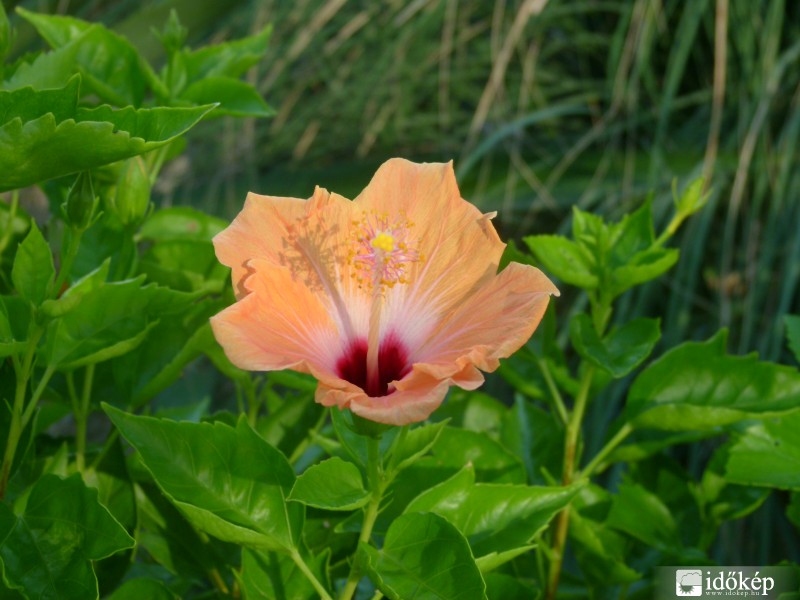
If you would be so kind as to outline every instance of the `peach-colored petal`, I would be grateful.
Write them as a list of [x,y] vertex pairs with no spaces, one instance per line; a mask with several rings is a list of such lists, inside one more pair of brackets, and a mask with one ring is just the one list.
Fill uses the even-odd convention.
[[491,372],[497,368],[500,358],[508,357],[528,340],[543,316],[551,295],[558,295],[558,290],[539,269],[511,262],[502,272],[466,298],[456,311],[444,318],[423,345],[419,347],[411,358],[412,362],[434,366],[424,367],[441,376],[450,376],[451,372],[460,372],[468,363],[483,371]]
[[415,345],[427,336],[431,324],[422,317],[430,314],[445,313],[458,304],[463,296],[483,279],[494,275],[505,245],[499,238],[488,216],[483,214],[474,206],[461,198],[451,163],[416,164],[402,159],[391,159],[380,167],[368,185],[354,202],[364,210],[400,215],[412,222],[411,233],[424,260],[411,266],[408,284],[395,286],[389,293],[384,313],[387,326],[394,322],[403,324],[409,344]]
[[425,420],[438,408],[444,399],[449,388],[454,385],[467,389],[475,389],[483,383],[484,379],[480,372],[471,364],[467,364],[459,371],[446,374],[437,371],[437,367],[429,365],[415,365],[410,373],[395,383],[393,392],[385,396],[377,397],[370,397],[359,388],[345,381],[332,379],[321,380],[316,393],[316,401],[325,406],[349,409],[364,418],[390,425],[404,425]]
[[442,402],[450,385],[448,381],[421,375],[415,377],[410,375],[404,379],[409,389],[395,391],[389,395],[377,398],[368,396],[360,389],[345,389],[330,387],[322,383],[317,387],[316,401],[326,406],[336,406],[349,409],[363,418],[390,425],[404,425],[425,420]]
[[424,420],[441,404],[449,387],[455,385],[467,389],[477,389],[485,380],[479,370],[490,372],[497,368],[500,359],[509,356],[527,341],[542,318],[551,294],[559,294],[553,283],[536,268],[512,263],[505,270],[469,296],[455,312],[442,320],[427,343],[418,349],[412,360],[414,364],[410,373],[392,385],[395,391],[383,397],[369,397],[360,389],[342,382],[321,383],[317,392],[317,401],[325,405],[351,409],[355,413],[370,420],[393,425],[402,425]]
[[264,260],[252,260],[248,264],[252,271],[243,284],[247,294],[240,300],[212,318],[211,323],[214,333],[231,362],[242,369],[263,371],[290,368],[304,372],[316,371],[334,374],[336,355],[342,351],[341,334],[325,303],[287,268]]
[[221,263],[232,268],[232,279],[237,298],[241,298],[245,294],[241,285],[248,272],[246,264],[252,258],[268,259],[279,264],[281,255],[285,250],[285,241],[288,235],[287,228],[304,214],[307,202],[298,198],[266,196],[248,193],[243,209],[226,229],[215,236],[213,241],[217,257]]

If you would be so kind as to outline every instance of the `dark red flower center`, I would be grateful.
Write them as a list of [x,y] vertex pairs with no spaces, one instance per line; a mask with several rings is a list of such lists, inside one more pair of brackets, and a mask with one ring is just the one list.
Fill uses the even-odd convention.
[[368,381],[367,357],[368,345],[367,340],[362,338],[351,342],[344,353],[336,362],[336,370],[339,377],[363,389],[368,396],[375,397],[385,396],[389,393],[388,386],[390,382],[399,380],[409,372],[408,353],[405,347],[395,335],[391,334],[384,338],[380,345],[378,357],[378,376]]

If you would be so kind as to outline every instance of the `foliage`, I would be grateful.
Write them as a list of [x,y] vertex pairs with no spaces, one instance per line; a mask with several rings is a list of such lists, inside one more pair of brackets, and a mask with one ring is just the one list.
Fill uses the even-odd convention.
[[[363,435],[349,415],[314,403],[314,381],[294,373],[250,374],[232,367],[212,337],[207,319],[233,300],[227,273],[216,261],[211,240],[225,222],[190,208],[154,208],[151,194],[161,172],[184,151],[186,132],[218,114],[264,116],[271,112],[254,87],[239,78],[264,55],[269,29],[240,40],[193,50],[186,48],[187,32],[173,15],[159,34],[167,58],[157,71],[127,39],[99,24],[19,10],[52,49],[3,66],[0,106],[0,189],[11,190],[8,204],[0,204],[0,436],[5,442],[0,480],[0,593],[11,598],[329,598],[528,598],[565,590],[577,597],[651,596],[654,567],[684,561],[707,565],[719,560],[715,543],[765,503],[787,528],[800,526],[798,368],[729,353],[724,328],[702,341],[663,342],[664,321],[629,311],[631,299],[680,264],[674,236],[686,219],[709,219],[704,181],[696,180],[675,194],[670,220],[661,228],[651,199],[615,222],[576,206],[570,235],[525,236],[525,252],[510,244],[505,258],[539,264],[574,301],[569,315],[557,301],[532,341],[506,363],[485,391],[454,391],[430,422]],[[706,438],[713,454],[688,469],[674,458]],[[30,183],[46,194],[49,214],[37,221],[25,200]],[[615,396],[623,401],[615,421],[594,420],[606,401]],[[764,555],[764,564],[797,558],[796,546]],[[790,349],[797,354],[800,320],[786,319]],[[636,2],[629,19],[649,23],[648,3]],[[12,32],[0,11],[0,56]],[[696,27],[703,11],[686,8],[687,28]],[[206,392],[215,383],[222,401],[211,407]]]

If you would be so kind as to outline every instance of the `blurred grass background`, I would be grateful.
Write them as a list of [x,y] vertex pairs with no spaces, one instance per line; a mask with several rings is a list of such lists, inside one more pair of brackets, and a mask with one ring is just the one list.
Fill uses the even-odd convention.
[[[782,0],[492,0],[278,0],[248,1],[176,0],[142,3],[131,0],[27,0],[16,3],[35,11],[68,14],[110,25],[158,62],[161,49],[150,29],[160,27],[173,7],[190,30],[190,43],[211,43],[255,32],[268,22],[274,26],[270,51],[249,76],[277,111],[271,120],[220,119],[204,126],[195,137],[186,158],[168,167],[159,187],[162,203],[188,204],[230,218],[238,209],[247,190],[307,197],[316,183],[353,197],[365,185],[376,166],[390,155],[419,160],[454,160],[465,196],[486,210],[499,210],[498,225],[512,239],[529,233],[567,230],[572,205],[616,217],[640,203],[652,191],[661,222],[668,219],[674,178],[682,185],[703,174],[708,179],[712,202],[681,234],[682,259],[670,277],[628,298],[625,313],[663,315],[665,348],[685,339],[704,339],[721,326],[732,328],[732,351],[758,351],[765,359],[786,359],[782,315],[798,311],[796,290],[800,271],[800,175],[797,140],[800,123],[800,3]],[[39,47],[34,33],[18,22],[17,53]]]
[[[277,112],[272,119],[216,119],[195,129],[186,154],[166,168],[157,190],[160,204],[187,204],[230,219],[241,207],[246,191],[308,197],[316,184],[354,198],[380,163],[390,156],[439,161],[454,160],[464,196],[486,211],[499,210],[496,222],[506,240],[532,233],[567,232],[573,205],[617,218],[652,194],[657,217],[664,226],[671,214],[673,180],[681,187],[703,174],[711,194],[709,205],[680,232],[681,261],[669,275],[624,297],[619,316],[661,316],[663,337],[659,352],[687,339],[705,339],[722,326],[731,328],[731,352],[758,351],[763,358],[794,364],[784,342],[783,315],[800,312],[797,293],[800,264],[800,3],[792,0],[240,0],[168,0],[144,3],[128,0],[3,0],[10,14],[16,4],[37,12],[67,14],[102,22],[126,36],[156,63],[164,57],[151,28],[160,28],[173,7],[190,31],[190,44],[213,43],[253,33],[270,22],[274,31],[267,56],[248,76]],[[716,557],[726,564],[768,564],[771,547],[786,557],[800,552],[772,498],[752,519],[724,526]],[[591,407],[588,447],[596,449],[622,402],[624,383]],[[41,42],[27,25],[13,16],[18,32],[15,54],[41,48]],[[697,444],[684,459],[693,472],[699,473],[713,448]],[[557,305],[560,316],[581,309],[580,299],[567,288]]]

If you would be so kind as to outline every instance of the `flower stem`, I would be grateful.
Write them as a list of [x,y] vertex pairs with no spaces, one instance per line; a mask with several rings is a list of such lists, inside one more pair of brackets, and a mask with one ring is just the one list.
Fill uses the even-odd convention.
[[61,288],[66,281],[72,269],[79,248],[82,232],[68,227],[65,232],[66,240],[63,248],[61,264],[59,270],[59,272],[52,289],[52,295],[56,297],[60,295]]
[[[11,420],[9,426],[8,436],[2,462],[0,466],[0,500],[4,497],[19,441],[27,423],[25,405],[25,397],[32,371],[36,348],[44,331],[43,327],[33,328],[30,335],[26,352],[21,362],[16,357],[12,357],[16,382],[14,402],[11,408]],[[53,372],[45,374],[30,404],[35,404],[42,389],[42,383],[46,384]]]
[[[367,441],[368,457],[368,483],[371,493],[371,497],[365,512],[358,544],[368,543],[377,517],[384,490],[385,483],[380,463],[380,439],[369,437]],[[361,578],[361,573],[356,561],[354,560],[345,586],[339,596],[339,600],[347,600],[351,599]]]
[[373,392],[377,395],[382,395],[380,388],[379,361],[380,331],[380,321],[382,306],[382,294],[380,286],[376,281],[372,294],[367,347],[367,389],[369,394]]
[[76,464],[79,471],[83,473],[85,466],[85,458],[86,438],[87,424],[89,413],[90,400],[94,374],[95,364],[93,363],[87,366],[85,372],[82,393],[75,415],[76,423]]
[[[595,367],[589,366],[584,372],[579,390],[567,426],[562,477],[562,484],[566,486],[572,483],[574,479],[577,450],[582,422],[589,397]],[[558,515],[553,546],[553,554],[549,572],[547,594],[548,600],[554,600],[556,596],[564,555],[569,522],[569,507],[565,507]]]
[[293,549],[290,553],[292,559],[314,588],[322,600],[334,600],[328,592],[313,573],[297,550]]
[[563,424],[566,424],[568,420],[567,410],[562,397],[556,385],[547,363],[545,360],[536,356],[535,359],[544,379],[551,396],[555,408]]

